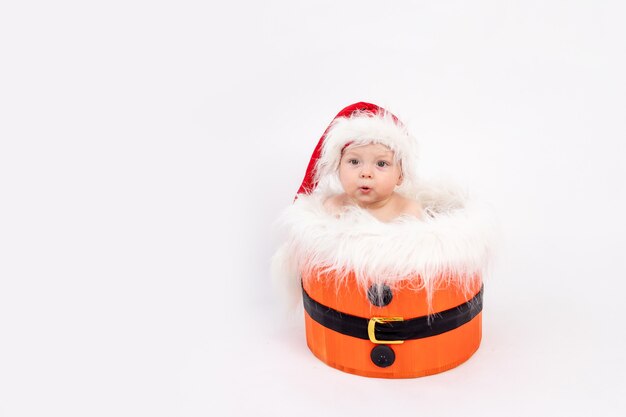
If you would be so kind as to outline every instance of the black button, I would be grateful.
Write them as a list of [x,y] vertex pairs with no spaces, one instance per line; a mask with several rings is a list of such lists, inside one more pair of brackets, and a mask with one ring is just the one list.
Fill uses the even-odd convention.
[[389,346],[385,345],[378,345],[372,349],[370,356],[373,363],[379,367],[385,368],[391,366],[395,361],[395,354],[393,350]]
[[370,302],[374,305],[378,307],[383,307],[388,305],[392,301],[393,295],[391,289],[388,285],[384,284],[374,284],[369,287],[367,292],[367,296]]

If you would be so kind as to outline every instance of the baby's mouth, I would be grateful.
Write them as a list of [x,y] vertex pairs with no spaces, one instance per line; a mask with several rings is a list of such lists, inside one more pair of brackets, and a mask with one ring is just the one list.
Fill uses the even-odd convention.
[[361,186],[363,187],[359,187],[359,190],[363,193],[367,193],[371,191],[371,188],[366,186]]

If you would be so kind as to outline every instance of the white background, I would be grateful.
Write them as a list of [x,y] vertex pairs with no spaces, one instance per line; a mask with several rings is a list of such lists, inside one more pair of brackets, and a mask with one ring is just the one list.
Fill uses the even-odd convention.
[[[623,161],[626,154],[626,6],[620,1],[263,1],[254,2],[120,1],[94,2],[2,2],[0,19],[0,416],[272,416],[405,415],[428,416],[621,416],[626,414],[623,304],[626,297],[626,202]],[[318,138],[339,109],[360,100],[385,106],[406,122],[421,144],[420,175],[452,178],[495,209],[503,236],[486,286],[483,345],[467,363],[443,374],[412,380],[367,379],[331,369],[313,357],[306,347],[301,315],[284,315],[269,284],[269,260],[278,243],[271,224],[292,201]]]

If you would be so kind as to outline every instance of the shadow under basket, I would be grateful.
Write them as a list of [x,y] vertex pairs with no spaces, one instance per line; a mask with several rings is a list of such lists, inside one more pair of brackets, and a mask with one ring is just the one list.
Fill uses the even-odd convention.
[[314,355],[329,366],[350,373],[367,377],[388,378],[413,378],[439,373],[455,367],[469,359],[480,346],[482,331],[482,284],[480,276],[473,280],[469,288],[462,289],[451,280],[449,284],[442,285],[432,291],[431,308],[429,312],[427,291],[398,283],[391,288],[383,284],[365,289],[358,285],[352,274],[341,280],[332,273],[321,273],[313,271],[302,279],[307,344]]

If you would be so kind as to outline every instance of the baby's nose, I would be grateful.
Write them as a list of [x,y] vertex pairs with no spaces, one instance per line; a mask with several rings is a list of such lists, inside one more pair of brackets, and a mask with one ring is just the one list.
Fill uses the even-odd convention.
[[361,171],[360,177],[363,178],[372,178],[372,174],[370,169],[366,168],[363,168]]

